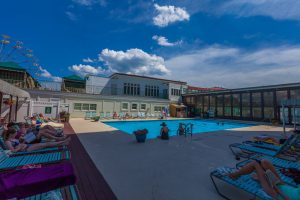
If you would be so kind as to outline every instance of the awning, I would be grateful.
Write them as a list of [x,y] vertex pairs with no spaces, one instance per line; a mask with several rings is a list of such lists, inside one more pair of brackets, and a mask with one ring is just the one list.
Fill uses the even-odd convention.
[[172,107],[179,108],[186,108],[186,106],[185,105],[171,104]]
[[0,92],[6,94],[11,95],[17,97],[26,98],[30,98],[30,94],[28,92],[21,89],[7,82],[0,79]]

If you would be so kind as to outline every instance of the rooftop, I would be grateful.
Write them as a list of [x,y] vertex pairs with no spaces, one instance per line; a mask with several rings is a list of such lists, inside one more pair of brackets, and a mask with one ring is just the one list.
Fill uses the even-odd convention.
[[5,69],[17,71],[20,71],[25,72],[26,70],[17,63],[13,62],[0,62],[0,68]]
[[159,78],[146,76],[132,74],[120,73],[115,73],[111,75],[110,78],[112,78],[119,75],[126,76],[135,77],[149,79],[164,81],[169,83],[173,83],[186,85],[187,83],[188,82],[178,81],[172,80]]
[[84,82],[85,80],[79,76],[74,74],[75,75],[66,76],[62,78],[65,79],[76,81]]

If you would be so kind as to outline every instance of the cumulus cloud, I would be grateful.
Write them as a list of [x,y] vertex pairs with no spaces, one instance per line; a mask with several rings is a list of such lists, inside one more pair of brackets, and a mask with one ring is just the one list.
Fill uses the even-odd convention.
[[101,61],[108,67],[113,71],[121,72],[126,73],[131,73],[145,75],[165,75],[169,73],[169,71],[166,67],[164,63],[164,59],[160,56],[154,55],[149,54],[140,49],[130,49],[126,51],[117,51],[106,49],[102,50],[102,51],[99,55],[99,60]]
[[188,12],[183,8],[172,6],[171,5],[165,6],[159,6],[158,4],[154,4],[157,14],[153,19],[154,26],[155,25],[161,27],[165,27],[169,25],[178,21],[189,21],[190,16]]
[[61,82],[62,78],[61,80],[61,77],[54,76],[47,70],[41,67],[39,67],[40,75],[39,73],[40,77],[41,77],[52,80],[53,81],[57,82]]
[[299,82],[300,72],[300,46],[282,46],[271,48],[258,49],[253,51],[238,48],[234,48],[223,46],[211,46],[202,49],[174,57],[166,61],[166,65],[171,72],[166,78],[180,79],[187,80],[190,84],[209,87],[216,86],[221,86],[227,88],[234,88],[254,86],[274,84],[295,82]]
[[179,45],[183,42],[181,41],[173,42],[173,43],[168,41],[168,39],[166,37],[162,36],[155,35],[151,38],[156,41],[157,41],[157,43],[161,46],[163,46],[170,47]]
[[80,64],[78,65],[73,65],[69,67],[69,70],[81,76],[84,76],[89,74],[96,75],[106,75],[112,72],[108,69],[105,69],[101,67],[95,67],[90,65]]

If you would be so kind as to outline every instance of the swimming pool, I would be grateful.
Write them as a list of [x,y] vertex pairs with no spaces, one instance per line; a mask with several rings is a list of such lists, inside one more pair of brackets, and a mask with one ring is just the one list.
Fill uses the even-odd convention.
[[[108,125],[118,129],[128,134],[133,134],[133,131],[146,128],[149,132],[147,136],[147,138],[157,138],[158,135],[159,137],[161,125],[160,127],[161,122],[165,122],[170,130],[169,135],[172,136],[177,135],[177,131],[179,126],[179,123],[186,123],[184,124],[192,123],[193,125],[193,134],[208,132],[223,130],[230,129],[247,127],[252,126],[254,125],[252,124],[243,123],[227,122],[216,120],[212,120],[192,119],[189,119],[185,120],[160,120],[138,121],[128,121],[106,122],[102,122]],[[219,125],[217,124],[219,121]],[[221,124],[224,123],[224,125]]]

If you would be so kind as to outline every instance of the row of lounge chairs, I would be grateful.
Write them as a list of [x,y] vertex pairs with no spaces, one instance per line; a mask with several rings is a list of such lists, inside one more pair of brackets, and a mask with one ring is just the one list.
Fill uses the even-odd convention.
[[[7,180],[2,180],[2,177],[6,177],[8,173],[12,173],[14,176],[19,177],[20,173],[27,171],[23,169],[27,167],[27,166],[31,167],[37,165],[41,166],[37,168],[55,167],[59,168],[66,165],[70,166],[71,153],[66,146],[50,148],[28,152],[22,152],[12,153],[5,149],[5,144],[3,143],[3,139],[0,135],[0,175],[1,179],[0,184],[0,197],[5,199],[9,198],[26,199],[53,199],[53,196],[59,197],[59,199],[68,199],[75,200],[80,199],[79,194],[75,185],[75,176],[72,170],[67,172],[65,176],[60,177],[49,180],[44,176],[40,176],[40,179],[36,180],[43,180],[41,185],[45,184],[36,191],[42,191],[42,194],[35,194],[36,189],[31,184],[37,184],[35,179],[39,174],[34,175],[34,178],[28,182],[21,180],[16,180],[14,179],[11,183],[8,178]],[[12,184],[15,187],[22,187],[20,191],[14,191],[10,194],[10,188]],[[56,188],[57,182],[64,182],[61,188]],[[21,196],[25,194],[29,194],[34,196]],[[49,184],[53,183],[52,186],[48,186],[48,181]],[[70,182],[70,184],[66,184],[66,182]],[[10,184],[7,185],[5,181]],[[26,189],[28,191],[23,191]],[[69,177],[69,181],[67,180]],[[17,181],[17,185],[15,182]]]
[[230,178],[227,174],[232,172],[242,167],[248,163],[254,160],[260,161],[263,160],[269,160],[275,167],[282,180],[287,184],[294,187],[298,187],[299,185],[294,179],[285,175],[281,173],[280,169],[285,169],[292,168],[300,170],[299,155],[299,151],[300,135],[295,133],[291,136],[280,146],[263,142],[246,141],[241,144],[236,143],[229,145],[229,147],[233,154],[237,157],[242,157],[247,159],[243,161],[238,163],[237,163],[235,168],[229,167],[221,167],[216,169],[210,173],[211,179],[219,195],[226,199],[231,199],[233,192],[229,192],[225,188],[227,187],[218,187],[219,184],[225,185],[232,191],[244,191],[249,197],[249,199],[255,199],[272,200],[273,198],[268,195],[262,188],[260,184],[252,178],[252,174],[242,176],[234,180]]
[[161,113],[157,113],[153,114],[154,113],[136,112],[131,113],[121,112],[117,113],[105,112],[100,112],[99,114],[95,111],[89,111],[85,113],[85,119],[94,119],[98,117],[100,120],[103,119],[132,119],[138,118],[142,119],[149,118],[161,118],[162,116],[162,114]]

